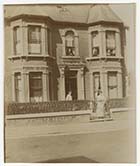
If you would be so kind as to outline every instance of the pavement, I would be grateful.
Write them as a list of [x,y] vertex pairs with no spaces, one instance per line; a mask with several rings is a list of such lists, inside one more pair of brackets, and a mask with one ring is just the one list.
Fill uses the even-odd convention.
[[134,163],[136,159],[135,148],[135,113],[130,111],[131,112],[113,113],[113,121],[107,121],[93,122],[72,124],[50,125],[45,125],[27,126],[25,129],[25,126],[13,127],[12,126],[6,127],[6,148],[5,155],[6,162],[21,162],[60,163],[98,163]]

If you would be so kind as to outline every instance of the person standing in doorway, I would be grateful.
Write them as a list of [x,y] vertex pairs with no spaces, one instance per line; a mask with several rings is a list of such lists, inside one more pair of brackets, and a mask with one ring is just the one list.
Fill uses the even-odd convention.
[[73,92],[69,91],[66,97],[67,102],[68,101],[71,101],[72,99],[72,93]]

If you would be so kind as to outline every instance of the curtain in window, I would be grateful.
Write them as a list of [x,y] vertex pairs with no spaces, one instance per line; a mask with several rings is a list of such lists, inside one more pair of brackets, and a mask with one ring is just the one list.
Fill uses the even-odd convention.
[[28,29],[28,35],[29,49],[29,53],[40,54],[41,52],[41,27],[39,26],[29,26]]
[[116,47],[115,38],[115,32],[113,31],[107,31],[106,34],[106,40],[107,48],[115,48]]
[[98,47],[99,45],[99,36],[97,31],[96,31],[92,33],[92,46],[94,47]]

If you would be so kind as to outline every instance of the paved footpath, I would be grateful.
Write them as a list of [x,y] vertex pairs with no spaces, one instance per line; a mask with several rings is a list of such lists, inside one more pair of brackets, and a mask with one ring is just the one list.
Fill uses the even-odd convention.
[[[85,123],[64,124],[56,125],[41,125],[25,126],[25,124],[22,128],[22,126],[13,127],[8,126],[6,129],[6,138],[8,139],[12,139],[17,138],[15,139],[22,138],[34,137],[47,136],[68,135],[74,134],[91,133],[114,131],[122,130],[126,129],[131,128],[131,124],[127,123],[130,121],[128,120],[131,114],[128,117],[128,113],[120,113],[116,115],[115,114],[113,120],[109,121],[104,121],[94,122],[90,121]],[[128,119],[126,118],[127,116],[128,118]]]
[[50,162],[75,162],[87,162],[112,163],[131,163],[135,162],[135,142],[134,123],[132,122],[133,116],[131,113],[122,113],[120,114],[115,114],[113,121],[98,122],[94,122],[75,124],[52,125],[26,126],[14,127],[10,127],[6,128],[6,157],[5,155],[6,162],[40,162],[45,163]]

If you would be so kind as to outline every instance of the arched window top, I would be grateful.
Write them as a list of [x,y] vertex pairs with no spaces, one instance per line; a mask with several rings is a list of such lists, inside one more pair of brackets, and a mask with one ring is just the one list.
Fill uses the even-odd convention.
[[65,36],[65,37],[69,35],[76,37],[78,36],[78,34],[75,29],[71,28],[67,28],[69,29],[64,29],[61,34],[63,35],[61,36]]
[[74,37],[74,32],[71,30],[67,31],[66,30],[65,36],[68,38]]

